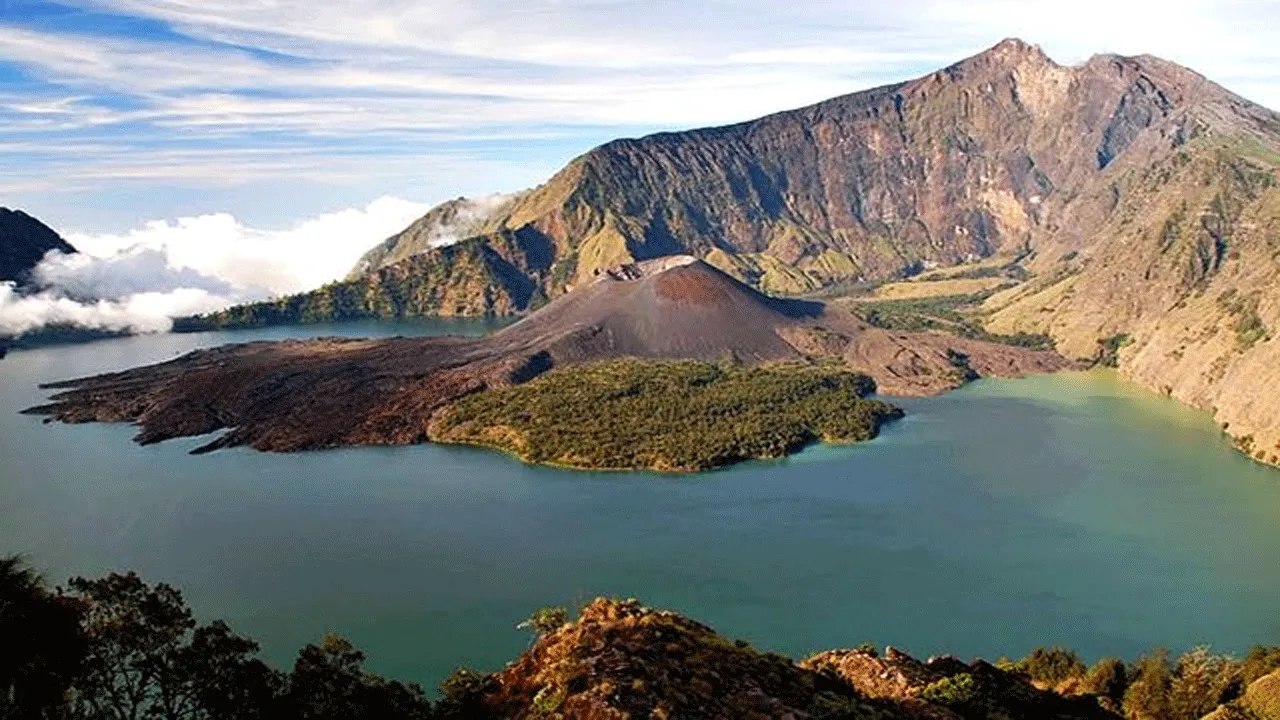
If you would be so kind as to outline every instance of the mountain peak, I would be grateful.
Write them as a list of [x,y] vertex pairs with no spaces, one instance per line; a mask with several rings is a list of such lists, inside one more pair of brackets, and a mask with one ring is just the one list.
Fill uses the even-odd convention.
[[1047,64],[1055,64],[1039,46],[1027,42],[1021,39],[1012,37],[1005,39],[988,49],[969,59],[969,61],[981,61],[992,64],[1007,65],[1018,65],[1026,63]]

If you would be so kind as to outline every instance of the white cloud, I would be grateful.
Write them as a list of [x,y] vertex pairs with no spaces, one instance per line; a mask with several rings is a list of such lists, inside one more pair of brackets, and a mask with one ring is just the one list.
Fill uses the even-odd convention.
[[[443,178],[442,165],[472,164],[461,176],[492,179],[466,192],[504,190],[527,183],[532,167],[558,164],[595,143],[611,128],[620,134],[733,122],[920,75],[1015,35],[1036,43],[1061,62],[1076,63],[1098,52],[1151,53],[1185,64],[1262,104],[1280,108],[1280,31],[1275,0],[986,0],[898,0],[892,3],[839,0],[332,0],[322,2],[235,0],[65,0],[70,4],[159,22],[173,31],[140,37],[86,27],[75,33],[0,19],[0,56],[37,80],[35,92],[0,92],[0,163],[7,167],[0,191],[70,190],[67,204],[114,190],[122,179],[154,188],[245,186],[291,176],[324,177],[356,198],[403,192],[405,176]],[[458,160],[465,151],[494,142],[525,156],[502,169],[480,153]],[[148,207],[139,199],[138,218],[190,213],[179,207]],[[4,153],[5,144],[35,144],[23,158]],[[551,129],[565,136],[554,148],[536,138]],[[465,189],[453,186],[432,194],[445,198]],[[99,144],[116,147],[86,151],[65,149]],[[170,195],[158,192],[148,202],[169,202]]]
[[173,317],[210,312],[226,306],[226,298],[212,295],[203,290],[186,288],[165,292],[138,293],[119,300],[78,301],[59,295],[55,290],[32,295],[17,295],[12,283],[0,283],[0,335],[18,335],[50,325],[72,326],[88,329],[132,332],[136,333],[163,332],[171,329]]
[[98,235],[68,232],[66,239],[83,253],[98,260],[90,266],[101,268],[104,263],[122,264],[122,258],[137,258],[148,252],[163,255],[168,269],[175,272],[188,271],[219,280],[242,292],[263,291],[276,294],[304,291],[343,276],[365,250],[400,230],[429,209],[427,205],[386,196],[363,206],[320,215],[284,230],[267,230],[247,227],[230,214],[223,213],[149,222],[127,233]]
[[215,311],[234,304],[311,289],[346,274],[365,250],[407,226],[429,208],[425,205],[385,196],[362,207],[324,214],[281,231],[249,228],[227,213],[149,222],[137,229],[118,235],[67,234],[67,239],[82,252],[70,256],[52,251],[35,269],[34,276],[42,291],[33,295],[18,295],[11,284],[0,285],[0,333],[17,334],[48,324],[67,324],[90,328],[147,332],[168,330],[171,317]]

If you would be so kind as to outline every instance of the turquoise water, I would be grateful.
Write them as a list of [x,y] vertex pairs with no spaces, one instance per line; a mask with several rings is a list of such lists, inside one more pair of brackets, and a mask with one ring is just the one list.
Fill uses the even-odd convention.
[[1012,381],[981,381],[942,398],[902,400],[908,416],[870,444],[816,448],[785,461],[753,464],[693,478],[578,473],[529,467],[502,455],[465,447],[363,448],[273,456],[240,449],[190,457],[194,439],[141,448],[129,442],[129,427],[45,425],[16,411],[43,399],[35,383],[163,360],[192,348],[237,340],[320,334],[377,335],[485,331],[474,323],[367,325],[134,338],[11,353],[0,365],[0,551],[25,551],[52,579],[128,568],[181,587],[201,617],[220,617],[262,642],[269,658],[283,664],[304,643],[338,630],[368,652],[373,669],[432,685],[457,664],[494,669],[523,649],[528,638],[512,627],[538,605],[573,605],[601,593],[637,597],[649,604],[685,611],[735,637],[794,655],[873,640],[922,654],[1018,655],[1039,644],[1066,644],[1091,657],[1206,644],[1237,653],[1256,643],[1280,644],[1280,567],[1275,550],[1280,529],[1280,474],[1233,453],[1208,417],[1104,374],[1067,374]]

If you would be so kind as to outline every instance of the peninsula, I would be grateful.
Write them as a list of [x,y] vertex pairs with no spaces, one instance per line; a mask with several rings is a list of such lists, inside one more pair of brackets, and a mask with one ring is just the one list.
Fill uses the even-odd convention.
[[676,256],[612,268],[512,325],[486,338],[435,337],[374,340],[324,339],[235,345],[198,351],[166,363],[47,386],[61,391],[47,404],[25,411],[67,422],[135,422],[141,427],[135,440],[143,444],[226,431],[194,452],[246,445],[266,451],[294,451],[351,445],[402,445],[434,440],[490,445],[542,462],[586,468],[644,468],[673,471],[703,470],[746,459],[779,456],[820,440],[847,442],[873,437],[881,423],[900,414],[893,406],[864,398],[874,389],[893,396],[942,393],[978,376],[1012,376],[1075,366],[1052,352],[933,332],[903,332],[872,326],[851,309],[832,304],[767,296],[694,257]]

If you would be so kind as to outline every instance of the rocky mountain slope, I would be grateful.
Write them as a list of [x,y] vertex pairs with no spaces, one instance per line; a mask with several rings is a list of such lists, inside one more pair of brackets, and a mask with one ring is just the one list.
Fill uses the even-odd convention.
[[[544,184],[472,223],[479,235],[444,249],[401,241],[400,248],[417,254],[373,257],[364,276],[300,297],[234,310],[197,326],[360,317],[518,313],[540,305],[619,263],[679,253],[697,256],[757,288],[787,295],[911,274],[923,268],[997,257],[1026,270],[1031,279],[986,301],[989,332],[1049,334],[1069,356],[1105,361],[1140,383],[1212,412],[1250,457],[1280,464],[1280,393],[1263,391],[1280,381],[1280,181],[1280,116],[1233,94],[1189,70],[1154,57],[1097,56],[1077,67],[1058,66],[1034,46],[1010,39],[979,55],[910,82],[859,93],[737,125],[610,142],[578,158]],[[444,220],[426,218],[407,237],[428,237]]]
[[381,268],[392,265],[435,248],[451,245],[462,240],[501,230],[496,218],[520,200],[523,194],[518,193],[511,195],[497,195],[476,199],[461,197],[447,201],[434,208],[407,228],[374,247],[361,257],[346,279],[356,281]]
[[1069,241],[1042,251],[1034,263],[1036,279],[988,299],[989,330],[1043,332],[1053,335],[1062,351],[1075,356],[1098,355],[1139,383],[1212,413],[1242,450],[1259,461],[1280,464],[1280,392],[1272,391],[1280,382],[1280,345],[1275,336],[1280,324],[1280,195],[1276,170],[1280,155],[1273,147],[1245,136],[1212,134],[1194,141],[1152,166],[1131,168],[1119,181],[1127,186],[1108,221],[1097,232],[1097,238]]
[[1060,369],[1069,364],[1056,354],[931,333],[902,333],[871,327],[848,311],[814,302],[769,298],[693,257],[681,256],[616,267],[513,325],[484,339],[443,337],[377,340],[328,339],[238,345],[200,351],[163,364],[49,386],[63,390],[51,404],[28,411],[69,422],[130,421],[142,426],[136,439],[143,444],[231,428],[203,450],[246,444],[262,450],[284,451],[357,444],[405,444],[427,441],[432,418],[449,403],[466,394],[521,383],[556,367],[624,357],[757,363],[826,360],[873,377],[884,393],[925,394],[946,391],[977,375],[1011,375]]
[[8,281],[21,284],[28,280],[30,272],[50,250],[56,250],[69,254],[77,251],[54,231],[36,219],[20,210],[12,210],[0,207],[0,282]]
[[[682,252],[701,257],[766,291],[794,293],[841,281],[883,279],[930,265],[947,265],[1000,253],[1012,255],[1045,245],[1080,244],[1112,215],[1132,168],[1146,169],[1201,136],[1227,133],[1273,147],[1280,130],[1275,115],[1235,96],[1190,71],[1155,58],[1100,56],[1079,67],[1058,66],[1035,47],[1010,39],[979,55],[915,81],[858,93],[737,125],[610,142],[578,158],[543,185],[495,208],[490,217],[473,225],[481,242],[501,229],[542,236],[549,257],[521,269],[549,298],[615,264]],[[447,203],[405,233],[418,236],[447,221],[456,205]],[[394,264],[399,256],[387,256],[372,267]]]

